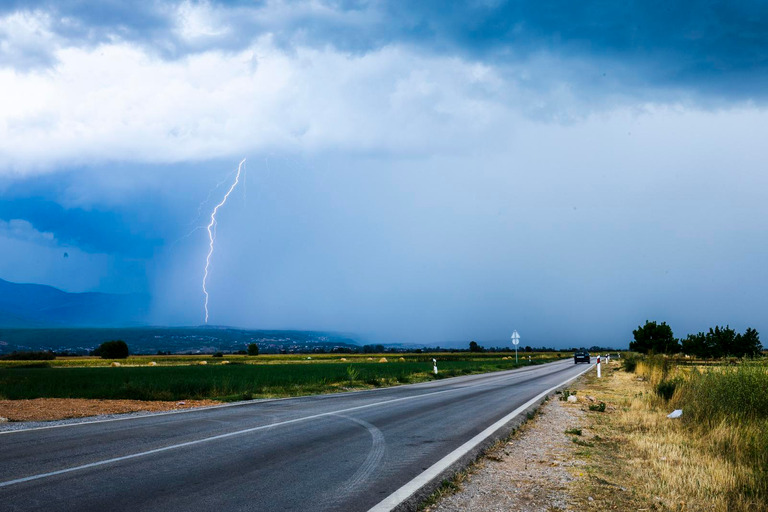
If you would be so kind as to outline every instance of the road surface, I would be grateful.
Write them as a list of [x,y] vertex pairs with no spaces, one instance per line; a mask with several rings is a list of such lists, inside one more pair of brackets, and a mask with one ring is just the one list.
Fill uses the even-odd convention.
[[445,469],[447,454],[460,455],[470,439],[483,437],[518,407],[583,372],[585,367],[568,360],[520,369],[368,391],[246,403],[197,410],[21,431],[0,433],[0,509],[6,511],[53,510],[145,511],[240,510],[361,511],[389,509],[423,483],[425,469],[437,474]]

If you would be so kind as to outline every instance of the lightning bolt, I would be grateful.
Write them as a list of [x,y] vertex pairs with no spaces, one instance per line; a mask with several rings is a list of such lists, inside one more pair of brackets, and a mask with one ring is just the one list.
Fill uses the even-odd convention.
[[216,225],[217,227],[216,215],[218,211],[227,201],[230,195],[237,186],[240,180],[241,172],[246,161],[245,157],[238,165],[237,173],[234,181],[226,193],[221,202],[216,205],[211,214],[209,223],[207,229],[209,240],[209,250],[207,255],[202,285],[202,289],[205,296],[205,300],[204,304],[205,310],[205,323],[208,324],[209,314],[208,306],[209,300],[209,295],[206,286],[209,273],[210,262],[214,248],[214,243],[216,236]]

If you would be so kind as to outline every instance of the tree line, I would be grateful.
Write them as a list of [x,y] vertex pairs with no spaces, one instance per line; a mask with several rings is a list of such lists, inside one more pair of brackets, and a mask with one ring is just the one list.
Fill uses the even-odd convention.
[[634,340],[629,345],[630,350],[645,353],[672,354],[681,353],[701,358],[740,357],[753,357],[760,354],[763,349],[757,331],[749,326],[742,334],[727,326],[716,326],[705,332],[690,334],[684,339],[675,338],[671,327],[664,322],[646,321],[645,326],[639,326],[633,332]]

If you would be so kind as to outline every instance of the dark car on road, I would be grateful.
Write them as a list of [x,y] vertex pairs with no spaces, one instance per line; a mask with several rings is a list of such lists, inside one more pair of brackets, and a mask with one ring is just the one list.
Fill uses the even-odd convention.
[[589,363],[591,362],[589,353],[585,351],[579,351],[574,354],[574,363],[577,364],[580,362]]

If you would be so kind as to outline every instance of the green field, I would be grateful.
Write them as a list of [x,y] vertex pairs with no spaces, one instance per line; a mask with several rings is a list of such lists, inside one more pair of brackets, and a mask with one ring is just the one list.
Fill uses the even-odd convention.
[[[0,367],[0,399],[71,398],[163,400],[199,399],[236,400],[256,398],[295,396],[395,385],[469,374],[511,369],[530,364],[539,364],[571,356],[571,353],[526,353],[516,365],[513,353],[440,353],[436,354],[387,354],[247,356],[228,356],[221,358],[206,356],[169,356],[133,357],[120,361],[121,367],[109,367],[112,361],[93,358],[61,358],[51,361],[3,361]],[[432,372],[432,356],[438,359],[439,374],[435,377]],[[388,362],[378,362],[385,357]],[[158,366],[148,366],[152,361]]]

